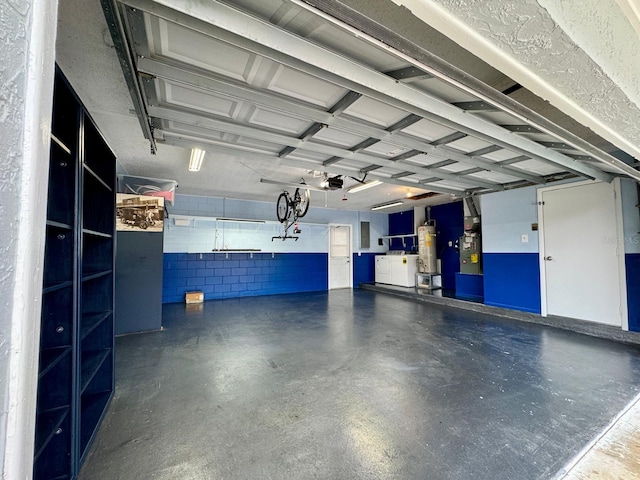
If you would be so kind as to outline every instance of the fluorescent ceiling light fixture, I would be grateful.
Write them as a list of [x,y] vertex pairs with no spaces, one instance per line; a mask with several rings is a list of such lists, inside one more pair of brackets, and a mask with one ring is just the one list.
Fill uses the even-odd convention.
[[382,182],[378,180],[374,180],[374,181],[369,182],[353,187],[348,190],[348,193],[354,193],[359,192],[378,185],[382,184]]
[[196,172],[200,170],[202,165],[204,156],[206,151],[198,148],[193,148],[191,151],[191,155],[189,163],[189,171]]
[[394,202],[380,205],[372,207],[371,209],[372,211],[379,210],[396,206],[402,205],[404,203],[401,201],[396,201]]

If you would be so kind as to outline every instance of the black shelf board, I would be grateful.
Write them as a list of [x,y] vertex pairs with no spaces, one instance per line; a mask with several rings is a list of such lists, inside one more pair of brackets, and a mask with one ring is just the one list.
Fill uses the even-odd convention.
[[71,155],[71,149],[69,148],[59,139],[52,133],[51,134],[51,139],[53,143],[54,144],[58,146],[65,152],[70,155]]
[[96,328],[113,313],[111,309],[106,311],[87,313],[83,314],[82,318],[81,335],[81,341],[85,338]]
[[83,231],[83,234],[91,235],[106,238],[111,238],[114,236],[110,233],[97,231],[96,230],[86,229],[83,228],[82,233]]
[[114,190],[96,173],[85,163],[83,166],[86,172],[90,173],[93,177],[103,185],[108,191],[112,192]]
[[81,392],[84,392],[91,381],[110,353],[112,349],[105,349],[96,351],[89,352],[82,355],[81,376]]
[[67,415],[69,414],[70,408],[68,405],[36,414],[37,416],[37,423],[34,462],[38,460],[39,457],[55,434]]
[[69,224],[64,223],[51,220],[47,220],[46,223],[47,226],[54,227],[67,230],[72,230],[73,226]]
[[63,282],[58,282],[53,284],[45,285],[43,289],[43,294],[49,293],[63,288],[69,287],[73,285],[73,281],[65,281]]
[[107,269],[109,270],[104,270],[96,272],[89,272],[83,273],[83,277],[82,280],[83,282],[92,280],[100,278],[111,274],[112,273],[112,269]]
[[39,378],[41,378],[47,374],[63,357],[71,352],[71,346],[66,346],[64,347],[59,347],[47,349],[42,350],[40,354],[40,367]]
[[[109,403],[113,395],[113,390],[95,393],[82,397],[81,402],[80,422],[82,430],[88,426],[90,427],[91,434],[85,441],[83,431],[80,432],[81,442],[86,444],[80,446],[80,465],[84,462],[85,457],[88,452],[98,430],[97,426],[100,425],[105,414]],[[87,417],[94,419],[90,426],[86,424]]]

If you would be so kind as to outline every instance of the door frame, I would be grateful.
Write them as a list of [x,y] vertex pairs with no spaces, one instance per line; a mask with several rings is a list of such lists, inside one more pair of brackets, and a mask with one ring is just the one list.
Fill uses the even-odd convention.
[[[626,282],[626,272],[624,242],[624,233],[620,179],[614,179],[612,186],[614,194],[614,203],[616,226],[618,269],[618,279],[620,295],[619,302],[619,313],[621,317],[621,324],[622,330],[628,331],[628,312]],[[595,182],[591,180],[587,180],[546,187],[537,188],[537,205],[539,249],[540,287],[541,309],[541,316],[548,317],[546,286],[546,263],[544,259],[545,255],[544,217],[542,206],[542,201],[543,193],[550,191],[590,185],[596,183],[605,183],[603,182]]]
[[353,233],[351,224],[346,224],[328,223],[328,255],[327,259],[328,263],[328,290],[331,290],[331,243],[331,229],[335,227],[344,227],[349,229],[349,266],[350,264],[349,273],[349,284],[348,288],[353,288],[353,267]]

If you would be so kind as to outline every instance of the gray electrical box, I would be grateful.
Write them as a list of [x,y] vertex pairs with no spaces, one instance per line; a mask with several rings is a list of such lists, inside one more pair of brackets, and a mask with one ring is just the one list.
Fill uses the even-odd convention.
[[366,221],[360,221],[360,248],[370,248],[370,222]]
[[480,221],[479,217],[465,217],[464,222],[464,234],[459,240],[460,269],[460,273],[471,274],[482,274],[482,249],[480,231]]

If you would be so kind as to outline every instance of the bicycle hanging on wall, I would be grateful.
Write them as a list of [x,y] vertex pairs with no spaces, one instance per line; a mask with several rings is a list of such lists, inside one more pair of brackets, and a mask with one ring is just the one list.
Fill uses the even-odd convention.
[[[304,217],[309,209],[310,199],[310,190],[306,188],[297,188],[292,196],[285,190],[278,197],[276,205],[276,212],[278,220],[284,227],[284,231],[282,235],[272,237],[272,241],[276,239],[284,240],[289,239],[293,239],[297,241],[299,237],[297,235],[301,233],[298,224],[298,219]],[[289,235],[289,229],[293,226],[293,235]]]

